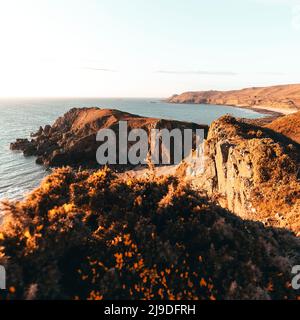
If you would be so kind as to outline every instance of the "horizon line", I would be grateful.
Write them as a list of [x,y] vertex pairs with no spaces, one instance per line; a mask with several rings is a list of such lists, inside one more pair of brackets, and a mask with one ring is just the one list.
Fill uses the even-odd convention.
[[[168,95],[158,97],[150,96],[58,96],[4,96],[0,96],[0,100],[23,99],[166,99],[171,97],[177,94],[174,92]],[[229,89],[218,89],[200,90],[190,90],[182,91],[178,94],[186,93],[195,92],[199,92],[220,91],[225,92],[234,91],[238,91],[246,89],[257,88],[265,88],[285,86],[300,85],[300,82],[295,82],[293,83],[278,84],[266,85],[255,85]]]
[[15,97],[11,96],[4,97],[6,96],[1,97],[0,95],[0,100],[3,100],[8,99],[6,100],[15,99],[164,99],[170,97],[170,96],[161,97],[141,96],[101,96],[103,97],[97,96],[19,96]]

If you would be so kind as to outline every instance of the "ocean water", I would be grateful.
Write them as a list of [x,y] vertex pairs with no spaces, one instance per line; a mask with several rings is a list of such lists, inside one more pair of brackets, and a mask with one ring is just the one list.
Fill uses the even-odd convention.
[[25,158],[22,153],[10,151],[9,144],[19,138],[29,137],[31,132],[37,131],[39,127],[48,124],[52,124],[56,118],[62,115],[73,107],[89,107],[93,106],[105,108],[117,109],[140,115],[161,118],[188,121],[204,124],[210,124],[212,121],[225,114],[231,114],[238,117],[253,118],[257,118],[265,116],[251,110],[235,108],[226,106],[203,105],[183,104],[185,105],[162,103],[159,99],[20,99],[16,100],[8,99],[0,100],[0,126],[1,130],[0,141],[0,199],[6,198],[11,199],[20,199],[26,194],[38,186],[43,178],[50,173],[42,166],[36,165],[34,157]]

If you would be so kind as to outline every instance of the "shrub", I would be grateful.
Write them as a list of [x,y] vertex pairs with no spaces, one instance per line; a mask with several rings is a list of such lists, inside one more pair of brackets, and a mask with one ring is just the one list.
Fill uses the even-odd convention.
[[5,299],[213,299],[296,299],[296,293],[290,286],[291,279],[292,257],[299,252],[299,243],[288,231],[266,228],[260,223],[244,221],[210,202],[174,177],[130,179],[117,178],[108,168],[92,173],[87,171],[75,171],[69,168],[57,170],[44,181],[39,189],[35,190],[25,201],[17,203],[7,202],[4,222],[0,230],[0,264],[6,265],[9,290],[0,294]]

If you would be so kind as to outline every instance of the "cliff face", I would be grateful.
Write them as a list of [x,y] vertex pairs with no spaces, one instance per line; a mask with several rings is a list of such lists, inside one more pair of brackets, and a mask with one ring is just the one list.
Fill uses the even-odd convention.
[[187,129],[203,129],[207,132],[208,127],[205,125],[199,125],[192,123],[141,117],[139,116],[116,110],[93,108],[74,108],[58,119],[52,126],[48,125],[44,128],[40,128],[38,132],[33,135],[33,140],[23,139],[19,139],[10,145],[12,150],[22,150],[25,156],[37,155],[37,163],[52,167],[57,167],[66,165],[79,166],[96,166],[96,152],[102,142],[96,142],[96,135],[100,129],[111,129],[116,132],[117,138],[119,135],[119,121],[127,121],[128,126],[128,130],[139,128],[144,130],[149,133],[151,129],[162,129],[166,128],[170,130],[177,128],[182,130]]
[[240,90],[226,91],[210,91],[188,92],[179,95],[175,95],[168,99],[167,101],[171,103],[187,103],[206,104],[229,105],[241,107],[269,107],[281,109],[294,110],[300,109],[300,84],[293,85],[287,85],[258,88],[248,88]]
[[213,197],[224,207],[244,218],[262,221],[267,225],[289,228],[299,234],[300,230],[300,152],[299,145],[285,137],[270,130],[258,127],[238,121],[234,117],[226,116],[212,123],[205,146],[206,157],[204,174],[192,178],[193,185],[197,188],[206,190],[209,196]]

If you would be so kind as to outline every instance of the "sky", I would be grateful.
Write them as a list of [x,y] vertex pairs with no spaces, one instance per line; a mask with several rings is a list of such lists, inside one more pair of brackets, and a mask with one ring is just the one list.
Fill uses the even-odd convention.
[[0,0],[0,97],[167,97],[173,94],[189,91],[217,89],[222,90],[290,83],[300,83],[300,0],[137,0]]

